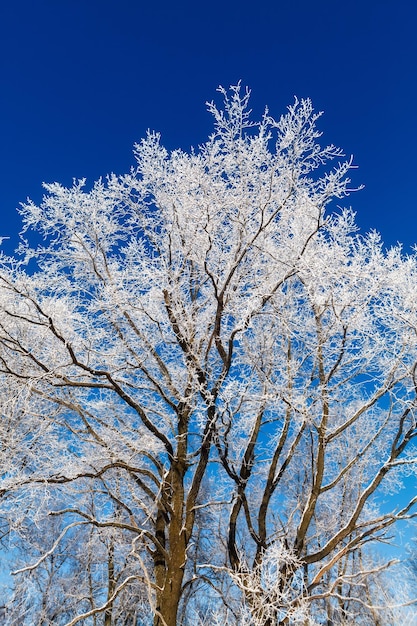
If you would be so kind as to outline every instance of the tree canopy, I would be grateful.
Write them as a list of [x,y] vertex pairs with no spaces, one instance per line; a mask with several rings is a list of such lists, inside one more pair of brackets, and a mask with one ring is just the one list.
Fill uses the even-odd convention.
[[14,572],[4,609],[6,624],[182,625],[389,624],[396,601],[384,588],[381,577],[388,566],[372,547],[388,538],[397,521],[413,517],[416,496],[400,507],[382,502],[415,472],[417,380],[417,259],[397,247],[385,250],[377,233],[359,234],[351,208],[325,209],[335,198],[342,202],[350,192],[348,174],[352,164],[335,145],[321,146],[316,114],[309,100],[295,101],[277,121],[266,111],[259,123],[250,121],[249,94],[237,86],[222,91],[223,107],[208,103],[215,127],[207,142],[191,153],[164,150],[157,133],[150,133],[135,148],[137,166],[124,176],[111,175],[87,188],[83,179],[70,188],[48,183],[42,204],[22,204],[23,236],[14,258],[3,254],[0,261],[1,495],[4,552]]

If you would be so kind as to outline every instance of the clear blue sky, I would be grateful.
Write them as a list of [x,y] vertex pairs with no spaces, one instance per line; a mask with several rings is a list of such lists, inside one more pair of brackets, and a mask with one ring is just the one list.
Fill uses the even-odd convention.
[[321,123],[326,142],[333,142],[355,157],[354,184],[364,183],[367,187],[348,201],[357,211],[359,224],[365,230],[375,226],[388,245],[402,240],[407,250],[417,239],[416,209],[417,135],[417,4],[411,0],[352,0],[344,3],[338,0],[229,0],[195,1],[87,0],[3,0],[0,10],[0,69],[1,85],[0,112],[0,188],[1,234],[15,238],[19,229],[14,208],[29,196],[39,202],[42,181],[71,184],[72,178],[86,177],[91,181],[109,172],[124,173],[133,163],[132,146],[149,128],[161,131],[166,146],[188,148],[204,141],[212,125],[204,103],[215,96],[215,87],[242,81],[252,89],[254,114],[260,114],[265,104],[278,117],[295,96],[311,97],[317,109],[326,111]]

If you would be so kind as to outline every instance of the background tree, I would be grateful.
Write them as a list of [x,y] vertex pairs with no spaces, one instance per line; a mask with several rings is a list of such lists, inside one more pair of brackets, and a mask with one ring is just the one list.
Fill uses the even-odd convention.
[[[103,547],[100,568],[108,566],[101,587],[92,577],[90,590],[59,623],[139,623],[145,613],[152,614],[155,626],[194,623],[224,613],[230,624],[339,623],[378,611],[362,598],[363,581],[374,573],[374,564],[356,558],[372,542],[379,541],[397,520],[412,515],[413,499],[401,509],[382,514],[379,504],[382,488],[395,489],[414,462],[410,447],[416,434],[416,258],[402,256],[399,247],[385,253],[377,235],[357,236],[352,211],[324,214],[327,203],[348,193],[350,160],[326,172],[325,163],[343,154],[333,146],[321,147],[311,102],[297,100],[277,122],[266,112],[258,125],[249,121],[248,95],[237,86],[223,93],[224,109],[208,104],[215,121],[214,133],[198,152],[168,154],[152,132],[135,149],[138,166],[129,175],[97,181],[89,192],[81,180],[68,189],[56,184],[48,185],[41,207],[29,202],[21,208],[25,233],[35,230],[35,246],[23,239],[17,260],[2,256],[0,272],[0,366],[6,404],[19,397],[24,446],[15,446],[8,434],[4,439],[13,468],[4,474],[3,514],[12,527],[20,510],[20,526],[58,519],[44,554],[19,568],[21,579],[49,566],[64,545],[71,559],[73,537],[86,548],[72,570],[90,575],[98,541]],[[48,570],[51,591],[61,575]]]

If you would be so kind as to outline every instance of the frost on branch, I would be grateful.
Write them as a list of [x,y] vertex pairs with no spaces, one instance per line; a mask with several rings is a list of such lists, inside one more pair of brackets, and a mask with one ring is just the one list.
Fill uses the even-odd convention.
[[415,473],[417,381],[417,272],[415,255],[405,257],[399,246],[386,252],[377,234],[359,235],[351,208],[332,209],[331,201],[343,202],[349,192],[350,161],[334,145],[322,146],[319,119],[309,100],[296,100],[279,119],[266,112],[258,123],[251,120],[249,93],[238,86],[220,91],[224,105],[208,104],[215,128],[206,143],[190,153],[165,150],[158,133],[151,132],[135,146],[136,167],[124,176],[113,175],[89,185],[82,179],[69,188],[49,183],[40,207],[29,201],[20,208],[24,228],[16,258],[0,257],[1,496],[0,503],[5,561],[15,573],[6,594],[6,624],[128,623],[137,626],[145,619],[157,626],[224,623],[236,625],[384,623],[376,574],[384,569],[375,556],[375,547],[389,541],[397,522],[414,517],[415,501],[381,503]]
[[[315,626],[316,622],[311,617],[308,596],[304,587],[303,564],[301,560],[280,542],[278,541],[268,547],[259,563],[250,571],[245,561],[241,561],[239,567],[230,574],[237,587],[241,590],[247,602],[246,623],[251,626],[262,626],[266,624],[287,623],[297,626]],[[288,586],[286,577],[291,570],[292,584]]]

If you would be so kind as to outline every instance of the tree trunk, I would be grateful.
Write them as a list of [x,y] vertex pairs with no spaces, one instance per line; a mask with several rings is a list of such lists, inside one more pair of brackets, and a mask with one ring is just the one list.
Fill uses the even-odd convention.
[[183,533],[178,538],[178,540],[172,547],[170,551],[170,562],[166,572],[163,587],[158,590],[156,596],[156,609],[154,619],[154,626],[176,626],[177,620],[177,615],[182,593],[182,586],[184,574],[185,559],[186,557],[184,534]]
[[[185,465],[176,461],[172,466],[166,481],[165,498],[169,499],[169,516],[160,515],[160,521],[165,525],[164,532],[159,528],[159,539],[165,550],[165,556],[159,561],[158,566],[155,570],[155,581],[157,586],[156,599],[156,609],[154,619],[154,626],[176,626],[178,610],[181,597],[186,558],[187,537],[184,525],[184,483]],[[184,450],[179,451],[185,456]]]
[[[111,538],[108,553],[108,586],[107,601],[109,602],[114,593],[115,587],[114,557],[114,543],[113,538]],[[105,611],[104,626],[112,626],[112,615],[113,601]]]
[[181,581],[178,585],[178,580],[166,584],[165,588],[158,597],[156,610],[154,618],[154,626],[176,626],[178,609],[181,596],[182,576],[181,577]]

